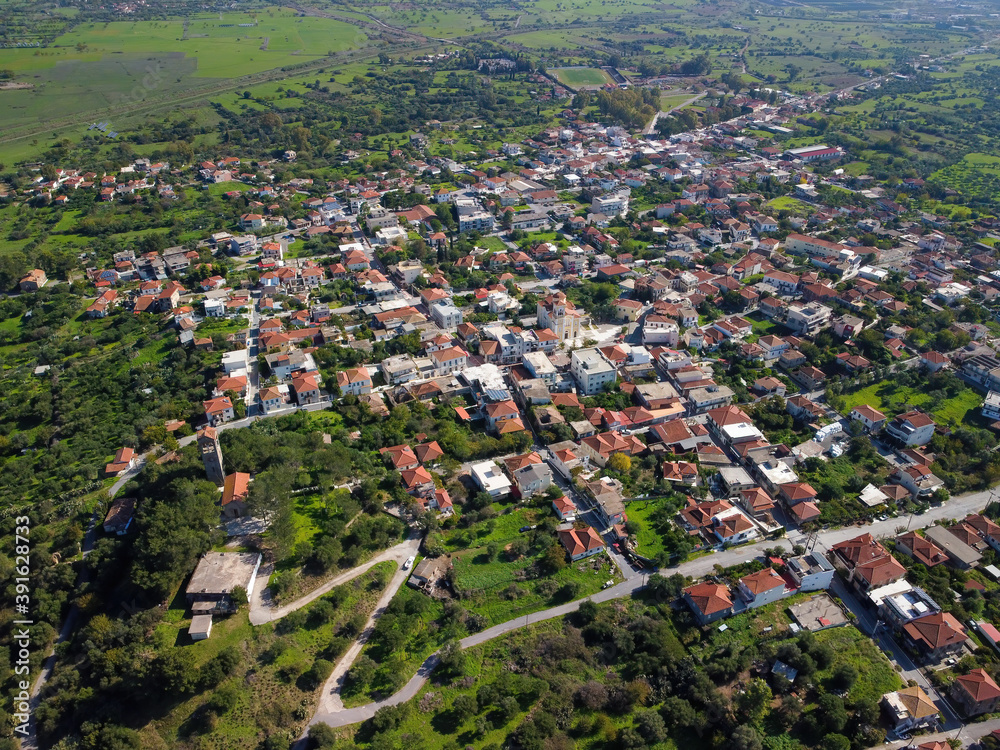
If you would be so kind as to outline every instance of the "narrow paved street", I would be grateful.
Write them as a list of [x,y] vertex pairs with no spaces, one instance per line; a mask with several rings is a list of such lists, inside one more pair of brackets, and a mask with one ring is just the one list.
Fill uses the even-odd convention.
[[[288,614],[309,604],[338,586],[342,585],[363,574],[379,563],[392,560],[400,569],[405,560],[417,554],[422,537],[411,534],[406,540],[380,553],[367,562],[332,578],[307,594],[294,601],[282,606],[273,606],[264,586],[254,592],[250,606],[249,618],[252,625],[259,625],[280,619]],[[262,581],[267,581],[272,570],[262,568],[259,575]]]
[[948,700],[938,692],[876,615],[864,606],[848,587],[835,575],[832,590],[858,619],[858,629],[872,638],[887,657],[901,668],[900,675],[904,681],[914,680],[936,704],[945,720],[943,730],[952,732],[963,724]]
[[[1000,730],[1000,717],[988,720],[969,724],[959,728],[955,728],[931,734],[920,735],[918,740],[920,744],[937,741],[946,742],[951,739],[957,739],[962,743],[962,747],[968,748],[972,744],[996,730]],[[901,750],[912,745],[915,740],[898,740],[878,746],[870,750]]]

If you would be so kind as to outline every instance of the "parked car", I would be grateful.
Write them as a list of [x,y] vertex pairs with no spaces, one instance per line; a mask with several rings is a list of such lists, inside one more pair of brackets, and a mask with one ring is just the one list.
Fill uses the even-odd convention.
[[411,556],[407,558],[402,567],[403,570],[407,570],[411,567],[415,560],[415,556]]

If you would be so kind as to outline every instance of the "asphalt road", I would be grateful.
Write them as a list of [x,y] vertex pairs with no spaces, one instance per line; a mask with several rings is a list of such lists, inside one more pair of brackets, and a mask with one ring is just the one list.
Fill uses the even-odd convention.
[[[249,620],[252,625],[259,625],[275,621],[298,609],[309,604],[333,589],[358,577],[379,563],[386,561],[393,561],[400,567],[405,560],[417,554],[422,537],[418,535],[411,535],[404,541],[384,551],[367,562],[332,578],[309,593],[290,603],[279,607],[273,606],[263,587],[255,592],[250,605]],[[260,580],[267,581],[271,571],[262,569],[260,573]]]
[[[902,519],[891,519],[866,525],[821,531],[817,537],[817,544],[825,548],[867,532],[878,538],[895,536],[904,528],[923,528],[944,520],[958,518],[981,511],[993,498],[993,491],[984,491],[953,498],[948,502],[921,515]],[[338,701],[325,692],[321,706],[309,724],[325,723],[333,727],[346,726],[368,720],[380,708],[406,702],[419,692],[438,662],[437,654],[428,658],[402,689],[386,699],[351,709],[336,710]],[[586,598],[517,618],[461,639],[462,648],[468,648],[535,623],[563,616],[577,610],[582,602],[588,599],[599,603],[633,595],[644,587],[646,578],[636,575],[612,587]],[[770,540],[713,553],[661,571],[666,576],[677,572],[697,579],[712,572],[717,564],[726,567],[760,556],[764,549],[779,546],[790,550],[793,545],[807,541],[802,532],[794,532],[786,538],[778,541]],[[887,637],[880,640],[881,647],[889,651],[889,655],[900,659],[906,678],[912,673],[925,690],[931,686],[909,659]],[[960,725],[950,706],[933,693],[942,706],[950,728],[955,731]],[[870,634],[875,626],[865,611],[862,623]],[[974,724],[961,731],[977,732],[983,724]],[[845,600],[849,607],[853,596]],[[885,746],[895,750],[896,744]]]
[[952,731],[962,726],[961,720],[946,698],[940,694],[892,635],[883,622],[878,619],[877,615],[866,608],[850,589],[839,577],[835,575],[832,590],[858,619],[858,628],[874,640],[879,647],[900,669],[900,674],[904,681],[914,680],[934,702],[945,719],[943,731]]

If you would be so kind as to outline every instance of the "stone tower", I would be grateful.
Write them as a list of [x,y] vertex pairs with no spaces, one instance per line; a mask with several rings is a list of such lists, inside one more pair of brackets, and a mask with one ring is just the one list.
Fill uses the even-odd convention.
[[208,426],[197,433],[197,443],[202,457],[208,480],[220,487],[224,484],[225,478],[222,452],[217,430],[213,426]]

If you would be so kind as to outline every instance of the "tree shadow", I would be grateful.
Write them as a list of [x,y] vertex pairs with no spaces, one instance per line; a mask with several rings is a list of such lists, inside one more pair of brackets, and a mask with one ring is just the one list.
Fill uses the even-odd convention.
[[436,714],[429,723],[434,731],[442,735],[450,735],[456,732],[460,723],[453,709]]

